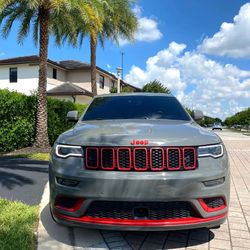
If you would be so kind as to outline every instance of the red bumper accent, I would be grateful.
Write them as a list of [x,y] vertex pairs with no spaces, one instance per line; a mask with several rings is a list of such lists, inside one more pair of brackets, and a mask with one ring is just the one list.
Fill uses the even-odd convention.
[[114,219],[96,218],[87,216],[81,217],[74,217],[66,215],[61,214],[55,211],[53,211],[53,213],[56,217],[60,219],[78,222],[84,223],[95,224],[105,225],[122,226],[127,226],[131,227],[136,226],[177,226],[185,225],[200,224],[208,222],[210,222],[222,219],[226,217],[227,216],[227,212],[220,215],[207,218],[194,218],[196,217],[190,218],[173,219],[159,220],[140,220],[118,219]]
[[204,200],[205,199],[198,199],[198,200],[200,204],[204,210],[204,211],[209,212],[213,212],[225,209],[227,207],[225,198],[223,197],[219,197],[217,198],[222,198],[224,203],[223,205],[218,207],[212,208],[207,205]]

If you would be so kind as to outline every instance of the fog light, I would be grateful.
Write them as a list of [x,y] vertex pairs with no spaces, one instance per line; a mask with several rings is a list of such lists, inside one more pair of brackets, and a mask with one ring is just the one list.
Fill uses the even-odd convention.
[[73,212],[74,212],[80,209],[81,206],[84,201],[84,199],[82,198],[69,197],[63,196],[57,196],[55,200],[55,205],[54,203],[55,208],[66,211]]
[[204,181],[203,184],[208,187],[219,185],[224,183],[225,181],[225,177],[221,178],[208,181]]
[[79,183],[79,181],[67,179],[65,179],[57,177],[56,179],[58,184],[67,186],[72,187],[76,187]]
[[207,212],[213,212],[227,208],[226,207],[226,202],[224,197],[208,197],[210,198],[206,198],[198,199],[198,200],[202,208]]

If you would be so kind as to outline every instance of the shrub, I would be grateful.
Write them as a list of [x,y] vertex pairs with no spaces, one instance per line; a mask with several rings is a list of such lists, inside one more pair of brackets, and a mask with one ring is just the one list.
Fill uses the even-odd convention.
[[[36,96],[26,96],[22,94],[15,92],[11,92],[5,89],[6,90],[0,90],[0,152],[6,152],[11,151],[32,145],[34,141],[35,135],[36,100]],[[48,98],[48,128],[49,140],[52,145],[56,139],[61,133],[70,128],[73,124],[66,121],[66,115],[68,111],[73,110],[78,110],[81,114],[86,107],[86,105],[69,102]]]
[[160,81],[156,80],[152,80],[154,81],[151,81],[143,86],[142,91],[143,92],[147,92],[162,93],[171,94],[171,93],[170,89],[169,89],[163,85]]

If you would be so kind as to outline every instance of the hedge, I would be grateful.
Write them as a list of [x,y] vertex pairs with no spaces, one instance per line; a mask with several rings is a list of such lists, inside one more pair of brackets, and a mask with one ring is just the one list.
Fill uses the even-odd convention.
[[[5,89],[0,91],[0,152],[7,152],[33,145],[36,129],[35,125],[36,109],[36,96],[26,96],[20,93],[14,92]],[[52,145],[58,136],[63,132],[72,127],[72,123],[66,121],[66,115],[69,110],[78,110],[81,114],[86,107],[86,105],[73,103],[68,101],[64,101],[48,98],[48,131],[50,144]]]

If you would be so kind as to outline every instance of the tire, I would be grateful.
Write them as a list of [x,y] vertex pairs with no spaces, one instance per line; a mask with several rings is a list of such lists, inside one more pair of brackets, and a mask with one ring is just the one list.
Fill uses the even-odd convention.
[[51,207],[50,208],[50,212],[51,218],[52,218],[54,222],[58,224],[58,223],[55,219],[52,212]]

